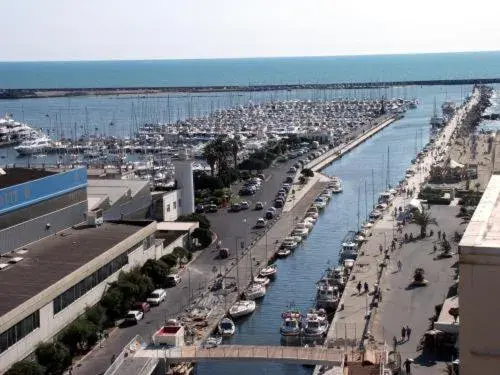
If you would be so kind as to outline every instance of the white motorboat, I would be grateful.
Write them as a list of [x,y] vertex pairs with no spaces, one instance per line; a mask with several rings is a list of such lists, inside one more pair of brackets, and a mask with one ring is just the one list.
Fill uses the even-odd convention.
[[303,224],[299,223],[300,224],[297,224],[292,232],[292,236],[296,236],[296,235],[300,236],[304,238],[309,234],[309,228]]
[[315,205],[320,209],[324,209],[326,206],[327,205],[327,201],[323,198],[320,196],[315,199],[314,204]]
[[314,225],[311,221],[307,220],[302,221],[297,224],[302,224],[307,228],[310,230],[312,229]]
[[302,334],[307,338],[320,338],[324,337],[327,333],[328,327],[328,323],[326,319],[321,319],[317,313],[308,313],[304,321],[303,325]]
[[370,216],[369,214],[370,219],[376,220],[380,218],[382,215],[382,213],[378,210],[373,210],[370,214]]
[[258,275],[253,278],[253,282],[259,284],[263,284],[261,285],[267,286],[269,284],[270,280],[269,278],[260,276],[261,275]]
[[218,330],[221,335],[226,337],[234,335],[235,331],[235,325],[233,321],[229,318],[225,317],[219,322],[218,326]]
[[248,315],[254,312],[256,307],[256,305],[255,301],[245,300],[241,300],[237,302],[229,309],[229,315],[233,318],[237,318]]
[[43,135],[38,138],[31,140],[27,140],[23,141],[20,145],[15,147],[15,150],[21,155],[30,155],[47,153],[54,152],[55,148],[50,139],[47,136]]
[[304,218],[304,222],[307,221],[312,222],[310,223],[315,224],[317,222],[317,218],[315,218],[311,216],[307,216]]
[[341,246],[340,257],[341,260],[350,259],[356,259],[358,254],[358,243],[357,243],[353,241],[345,241],[347,242],[343,242]]
[[286,237],[283,242],[282,241],[281,247],[286,249],[293,250],[297,247],[298,243],[296,242],[294,237]]
[[282,317],[283,321],[280,327],[280,332],[282,336],[289,337],[295,337],[300,335],[301,331],[301,320],[302,316],[299,311],[292,310],[282,313]]
[[318,219],[319,215],[317,212],[309,211],[306,213],[306,217],[310,217],[316,220]]
[[293,238],[297,244],[300,244],[303,240],[304,238],[302,236],[296,235],[291,235],[290,238]]
[[253,283],[244,291],[244,295],[247,300],[255,300],[264,297],[266,293],[266,286],[262,284],[254,283]]
[[317,286],[316,306],[330,311],[334,311],[337,307],[339,299],[339,292],[338,288],[324,283]]
[[276,256],[280,258],[284,258],[290,255],[291,254],[291,250],[287,248],[281,248],[276,252]]
[[277,272],[277,268],[276,265],[272,264],[260,270],[259,275],[264,278],[268,278],[270,279],[276,277]]

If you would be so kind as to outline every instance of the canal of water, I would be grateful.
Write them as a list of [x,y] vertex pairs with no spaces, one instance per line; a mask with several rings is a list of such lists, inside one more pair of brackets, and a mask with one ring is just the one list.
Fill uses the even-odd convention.
[[[343,193],[334,196],[315,226],[306,243],[288,258],[278,260],[278,277],[270,286],[266,295],[252,315],[237,324],[237,333],[226,343],[231,344],[280,345],[279,327],[281,322],[280,314],[292,303],[304,312],[312,306],[315,293],[315,283],[321,276],[328,264],[336,264],[338,260],[339,245],[346,232],[357,228],[358,200],[362,219],[372,209],[373,197],[377,200],[379,192],[386,190],[387,178],[393,187],[401,180],[415,155],[429,140],[429,121],[433,111],[433,98],[437,97],[438,109],[444,100],[460,101],[465,88],[447,86],[445,91],[442,87],[427,87],[419,89],[419,97],[422,103],[417,109],[407,112],[404,118],[394,123],[322,171],[329,175],[339,176],[343,182]],[[275,363],[251,362],[214,362],[198,364],[196,374],[277,374],[311,374],[312,369],[301,366]],[[389,163],[387,158],[389,146]]]

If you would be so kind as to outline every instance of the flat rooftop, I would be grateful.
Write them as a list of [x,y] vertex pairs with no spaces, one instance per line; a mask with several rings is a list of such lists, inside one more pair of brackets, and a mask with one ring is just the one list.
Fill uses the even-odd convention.
[[[62,278],[70,274],[96,257],[100,255],[138,231],[151,222],[146,221],[142,222],[105,223],[99,227],[93,227],[83,226],[77,229],[70,228],[17,250],[17,254],[8,255],[22,257],[22,260],[0,271],[0,316],[15,308],[44,290]],[[0,263],[7,263],[9,259],[5,257],[0,257]]]
[[[500,175],[492,175],[485,191],[468,225],[460,243],[461,247],[473,247],[478,248],[478,253],[484,254],[488,253],[492,255],[500,255]],[[466,249],[466,253],[473,253],[470,249]]]
[[22,168],[8,168],[4,170],[6,174],[0,175],[0,189],[39,179],[45,177],[52,175],[57,174],[56,172],[38,169]]

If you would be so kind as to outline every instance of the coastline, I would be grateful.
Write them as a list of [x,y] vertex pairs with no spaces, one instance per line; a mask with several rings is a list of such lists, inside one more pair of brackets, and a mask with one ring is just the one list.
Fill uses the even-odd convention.
[[232,92],[250,92],[300,90],[313,89],[317,90],[350,89],[360,89],[383,88],[398,86],[425,86],[448,85],[467,85],[500,83],[500,78],[477,78],[473,79],[457,79],[398,81],[372,82],[330,83],[321,84],[317,83],[291,84],[269,85],[255,85],[241,86],[237,85],[219,86],[218,85],[210,86],[146,87],[118,87],[86,88],[26,88],[20,89],[0,88],[0,100],[36,98],[42,99],[45,98],[93,96],[128,95],[139,95],[139,96],[164,94],[185,93],[209,93]]

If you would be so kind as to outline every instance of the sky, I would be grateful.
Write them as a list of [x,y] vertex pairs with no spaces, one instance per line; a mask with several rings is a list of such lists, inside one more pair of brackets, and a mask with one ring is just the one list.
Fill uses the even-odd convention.
[[499,26],[500,2],[493,0],[416,0],[217,0],[0,0],[0,13],[2,17],[2,31],[0,35],[0,61],[83,60],[186,59],[207,58],[314,56],[500,50]]

